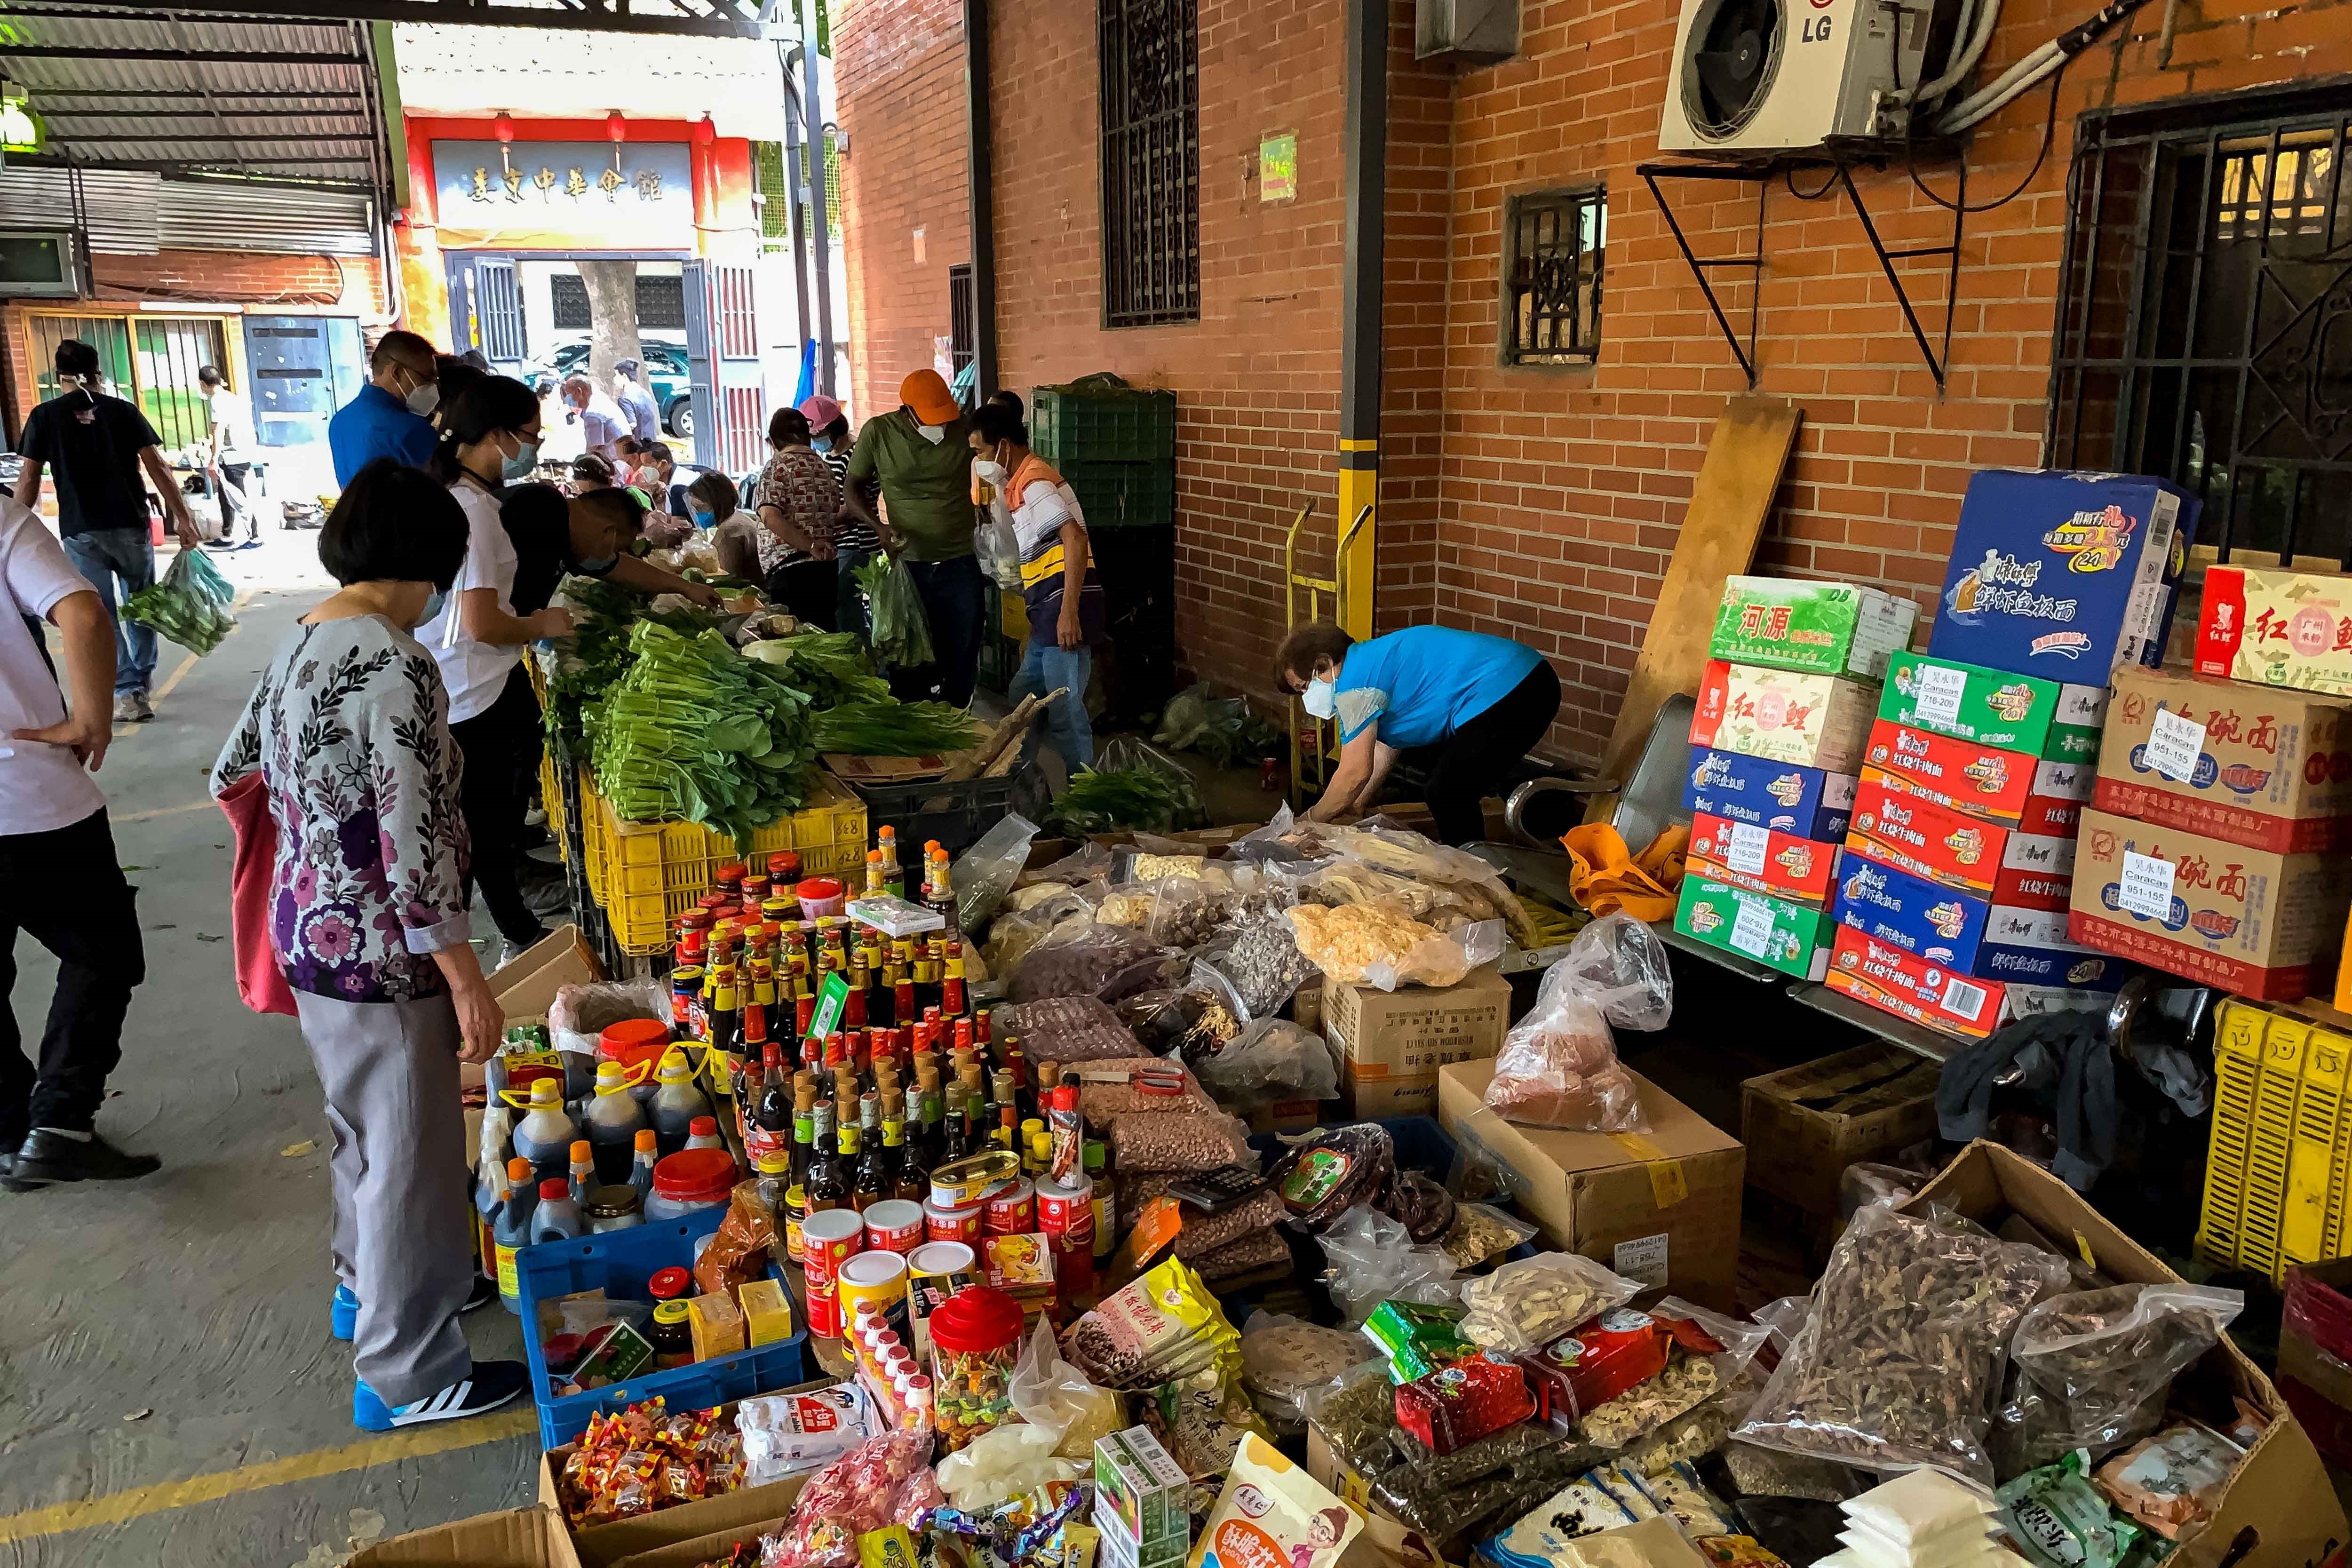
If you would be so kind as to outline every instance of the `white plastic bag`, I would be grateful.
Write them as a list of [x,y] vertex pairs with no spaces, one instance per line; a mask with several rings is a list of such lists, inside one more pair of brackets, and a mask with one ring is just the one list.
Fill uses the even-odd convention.
[[560,986],[549,1008],[550,1040],[558,1049],[594,1057],[601,1031],[614,1024],[635,1019],[671,1020],[670,997],[666,984],[657,978],[643,977],[633,980],[573,984]]
[[1393,1300],[1435,1305],[1452,1302],[1455,1293],[1451,1282],[1457,1269],[1454,1260],[1439,1246],[1414,1247],[1403,1224],[1366,1205],[1350,1209],[1317,1238],[1330,1264],[1323,1278],[1334,1303],[1350,1327],[1360,1323],[1381,1300]]
[[1052,1434],[1056,1441],[1051,1452],[1063,1458],[1090,1460],[1097,1441],[1119,1430],[1123,1423],[1118,1395],[1092,1383],[1059,1354],[1051,1322],[1042,1318],[1034,1335],[1024,1346],[1008,1383],[1008,1394],[1014,1411],[1030,1426]]
[[1660,1028],[1672,1015],[1672,978],[1664,946],[1646,924],[1621,912],[1595,920],[1575,937],[1567,954],[1546,970],[1534,1009],[1509,1031],[1498,1054],[1483,1102],[1508,1121],[1573,1131],[1641,1133],[1648,1130],[1634,1082],[1618,1060],[1610,1025],[1642,1030]]

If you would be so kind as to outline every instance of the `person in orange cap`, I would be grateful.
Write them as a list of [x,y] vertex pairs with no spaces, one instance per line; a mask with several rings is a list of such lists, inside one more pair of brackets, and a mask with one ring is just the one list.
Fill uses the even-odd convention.
[[[849,465],[844,500],[847,510],[875,531],[886,551],[907,563],[929,618],[936,663],[891,671],[892,689],[904,700],[935,699],[963,708],[971,699],[982,630],[982,595],[987,584],[974,552],[975,510],[970,492],[970,421],[938,372],[925,368],[906,376],[900,386],[901,406],[867,420],[860,430]],[[879,487],[879,510],[869,495],[868,482]]]

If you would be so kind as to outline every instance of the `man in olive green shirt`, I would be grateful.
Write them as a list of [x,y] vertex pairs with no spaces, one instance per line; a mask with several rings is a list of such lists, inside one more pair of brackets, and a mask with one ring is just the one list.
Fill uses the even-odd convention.
[[[908,374],[901,384],[901,407],[865,422],[850,458],[844,491],[846,510],[872,526],[890,554],[905,561],[929,619],[937,660],[933,664],[891,670],[892,688],[903,701],[936,698],[961,708],[971,700],[982,630],[984,579],[975,554],[968,420],[938,372],[927,369]],[[878,511],[867,493],[868,482],[879,484],[881,506]]]

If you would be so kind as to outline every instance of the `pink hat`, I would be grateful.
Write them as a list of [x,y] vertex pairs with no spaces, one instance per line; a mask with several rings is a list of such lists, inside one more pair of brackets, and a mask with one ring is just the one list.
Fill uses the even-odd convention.
[[812,432],[821,432],[842,417],[842,407],[835,398],[822,394],[815,394],[798,405],[800,411],[808,420]]

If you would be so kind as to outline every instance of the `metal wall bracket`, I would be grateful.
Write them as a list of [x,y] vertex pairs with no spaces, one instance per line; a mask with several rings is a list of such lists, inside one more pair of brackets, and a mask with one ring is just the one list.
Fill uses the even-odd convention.
[[[1818,199],[1832,187],[1842,188],[1853,205],[1922,357],[1940,393],[1946,385],[1966,204],[1966,163],[1958,163],[1958,189],[1952,202],[1952,233],[1948,244],[1890,249],[1885,243],[1852,175],[1852,164],[1840,157],[1777,159],[1759,163],[1668,162],[1638,163],[1635,171],[1649,188],[1685,261],[1701,288],[1720,332],[1744,371],[1751,391],[1758,385],[1756,346],[1762,268],[1765,196],[1771,184],[1800,168],[1829,168],[1831,182],[1812,196],[1790,187],[1801,199]],[[1659,182],[1663,179],[1754,182],[1758,188],[1756,235],[1752,255],[1701,258],[1694,251]],[[1936,256],[1946,259],[1946,299],[1940,348],[1932,344],[1895,261]],[[1747,268],[1753,276],[1746,346],[1735,332],[1713,287],[1708,272],[1722,268]]]

